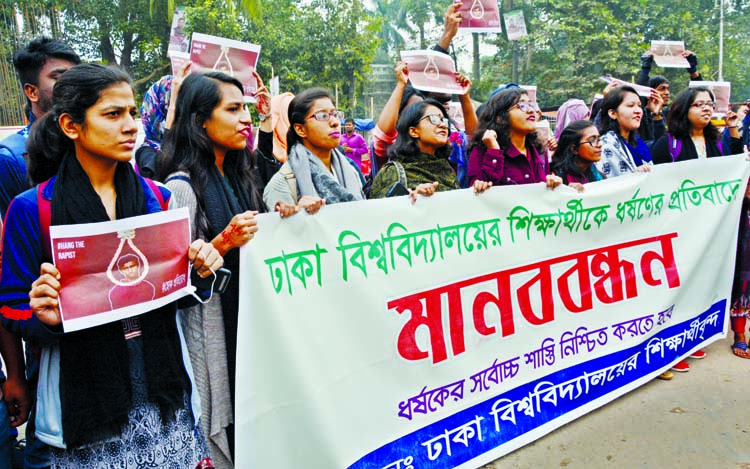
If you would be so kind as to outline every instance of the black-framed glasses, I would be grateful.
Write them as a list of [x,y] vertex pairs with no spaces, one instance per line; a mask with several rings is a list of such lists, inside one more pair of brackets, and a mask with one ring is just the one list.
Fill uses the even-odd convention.
[[449,122],[449,120],[445,117],[441,115],[437,114],[430,114],[425,116],[424,116],[419,120],[421,121],[425,119],[429,119],[430,123],[433,125],[437,126],[441,124],[447,126],[448,126]]
[[707,107],[711,109],[715,109],[716,106],[715,102],[711,101],[697,101],[693,103],[692,102],[691,107],[701,108],[705,108]]
[[534,112],[538,111],[538,107],[535,103],[529,102],[520,102],[509,108],[511,109],[516,108],[516,107],[523,112],[527,113],[530,112]]
[[340,121],[344,119],[344,113],[341,111],[334,110],[332,111],[319,111],[314,113],[310,116],[307,117],[307,119],[314,118],[315,120],[324,122],[335,118],[335,119]]
[[588,139],[590,140],[585,140],[578,143],[581,144],[588,144],[592,146],[592,147],[596,147],[602,145],[601,139],[599,137],[595,137],[593,138]]

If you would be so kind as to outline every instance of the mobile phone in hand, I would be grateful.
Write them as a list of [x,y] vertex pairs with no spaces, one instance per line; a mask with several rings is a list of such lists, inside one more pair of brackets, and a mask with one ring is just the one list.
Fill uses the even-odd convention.
[[226,289],[232,274],[227,268],[221,268],[215,271],[215,281],[214,279],[214,275],[209,275],[204,278],[199,275],[197,270],[193,268],[191,271],[191,285],[195,286],[198,293],[206,292],[213,287],[212,291],[215,293],[223,294]]
[[393,185],[386,194],[386,197],[393,197],[405,195],[409,195],[409,191],[401,182],[397,182],[393,184]]

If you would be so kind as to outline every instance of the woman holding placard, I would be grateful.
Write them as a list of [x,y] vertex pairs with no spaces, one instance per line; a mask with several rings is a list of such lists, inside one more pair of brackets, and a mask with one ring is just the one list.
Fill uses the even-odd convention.
[[173,194],[174,205],[190,209],[193,236],[209,240],[225,259],[225,267],[232,273],[226,290],[206,304],[197,305],[184,312],[189,348],[193,360],[204,411],[202,425],[208,435],[217,468],[231,466],[233,447],[233,411],[239,301],[239,248],[249,242],[258,230],[255,215],[265,210],[259,191],[259,178],[255,172],[253,156],[246,145],[250,130],[250,117],[239,81],[221,72],[208,72],[201,74],[191,74],[183,81],[177,98],[174,122],[163,143],[163,157],[159,175]]
[[667,120],[669,132],[656,141],[651,150],[654,163],[659,164],[693,159],[715,157],[725,155],[742,153],[742,141],[739,135],[737,114],[730,110],[725,117],[730,136],[730,148],[725,148],[721,141],[721,134],[719,130],[711,121],[715,106],[714,94],[706,87],[693,87],[684,90],[678,94],[671,107]]
[[[119,69],[86,64],[71,68],[60,77],[53,91],[54,109],[34,125],[27,144],[30,158],[29,173],[34,181],[44,180],[44,175],[54,175],[47,183],[21,194],[12,202],[6,218],[0,298],[3,308],[5,327],[41,348],[38,400],[36,406],[36,436],[51,447],[52,467],[140,467],[158,461],[160,465],[193,467],[209,455],[205,439],[197,423],[198,407],[189,360],[176,320],[176,302],[138,316],[136,321],[119,321],[70,333],[63,333],[58,300],[61,289],[61,275],[42,248],[40,200],[48,200],[51,225],[83,224],[116,220],[161,211],[160,197],[168,197],[168,190],[153,187],[133,171],[131,161],[137,130],[134,97],[129,75]],[[186,254],[203,277],[222,266],[221,256],[210,244],[197,239]]]

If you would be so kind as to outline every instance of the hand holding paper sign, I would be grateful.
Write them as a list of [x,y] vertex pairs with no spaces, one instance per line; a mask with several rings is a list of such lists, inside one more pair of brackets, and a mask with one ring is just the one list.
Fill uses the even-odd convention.
[[61,324],[61,317],[59,307],[59,295],[61,287],[60,280],[60,273],[54,265],[45,262],[41,266],[40,277],[35,280],[29,293],[30,303],[30,307],[34,315],[44,324],[50,326],[57,326]]
[[685,51],[684,42],[680,41],[652,41],[651,46],[651,50],[654,56],[654,60],[657,65],[668,68],[686,68],[690,67],[690,64],[686,58]]
[[408,70],[408,76],[413,86],[420,90],[440,93],[457,94],[465,94],[468,90],[459,84],[453,63],[450,57],[444,54],[430,50],[420,50],[416,51],[405,51],[401,52],[401,58],[407,64]]

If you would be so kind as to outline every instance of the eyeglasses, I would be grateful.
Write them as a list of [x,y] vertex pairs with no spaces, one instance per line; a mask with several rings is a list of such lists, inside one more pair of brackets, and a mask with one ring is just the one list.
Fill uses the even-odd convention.
[[693,103],[692,102],[691,107],[702,108],[703,108],[707,107],[711,109],[715,109],[715,102],[711,101],[697,101]]
[[598,146],[602,144],[601,140],[599,137],[595,137],[578,143],[581,144],[588,144],[594,147]]
[[538,106],[534,103],[530,102],[520,102],[510,107],[509,111],[516,107],[523,112],[527,113],[530,112],[535,112],[538,110]]
[[334,110],[332,111],[319,111],[314,113],[310,116],[307,117],[307,119],[313,118],[318,121],[322,121],[323,122],[328,121],[334,118],[339,121],[344,118],[344,113],[341,111]]
[[425,119],[429,119],[430,123],[436,126],[440,125],[441,124],[447,126],[448,126],[449,122],[449,120],[443,116],[442,116],[438,114],[430,114],[425,116],[424,116],[419,120],[421,121]]

